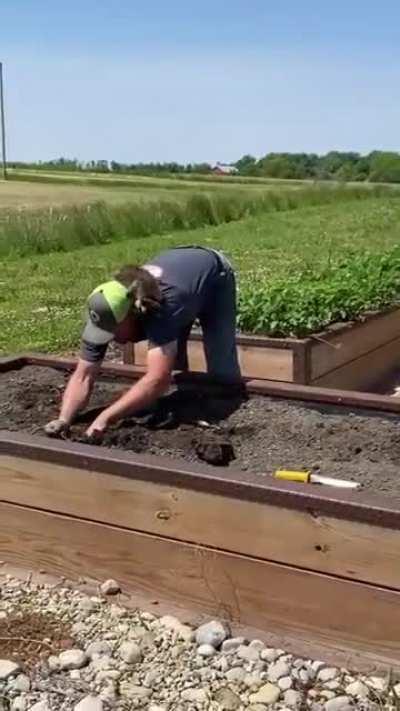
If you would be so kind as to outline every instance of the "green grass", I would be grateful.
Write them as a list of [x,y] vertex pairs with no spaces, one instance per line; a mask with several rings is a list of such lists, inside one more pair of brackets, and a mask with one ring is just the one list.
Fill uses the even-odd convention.
[[99,173],[86,171],[82,172],[25,169],[9,169],[8,173],[10,181],[20,181],[44,183],[57,183],[91,185],[113,185],[117,187],[126,186],[144,188],[191,189],[204,186],[205,189],[241,185],[246,185],[264,188],[277,187],[293,188],[297,185],[303,185],[314,181],[291,180],[257,177],[250,177],[237,175],[229,176],[220,176],[212,174],[201,174],[165,173],[159,176],[142,175],[134,173]]
[[253,215],[291,210],[302,210],[308,205],[338,204],[354,200],[370,200],[372,195],[378,196],[387,195],[397,200],[397,193],[388,189],[377,187],[370,192],[362,188],[328,187],[307,187],[294,191],[268,191],[262,194],[251,191],[235,191],[234,195],[219,191],[208,193],[190,193],[185,200],[164,200],[142,201],[112,206],[102,203],[34,211],[25,210],[0,212],[0,257],[23,256],[59,251],[67,252],[92,244],[103,244],[135,238],[231,222]]
[[[272,327],[277,315],[287,332],[301,332],[307,319],[316,316],[319,320],[315,327],[323,325],[330,307],[333,317],[340,314],[340,301],[348,310],[345,317],[375,305],[381,307],[398,301],[400,262],[396,246],[400,241],[400,200],[389,197],[372,198],[362,201],[356,200],[257,215],[234,223],[113,242],[108,244],[87,246],[73,252],[36,255],[18,259],[9,257],[3,261],[0,279],[0,352],[4,354],[27,350],[62,352],[77,348],[78,344],[86,295],[96,285],[124,263],[143,263],[160,250],[179,244],[201,244],[223,250],[230,256],[239,274],[240,315],[242,325],[250,325],[253,331],[262,330],[280,334],[280,329]],[[248,309],[250,296],[254,300]]]

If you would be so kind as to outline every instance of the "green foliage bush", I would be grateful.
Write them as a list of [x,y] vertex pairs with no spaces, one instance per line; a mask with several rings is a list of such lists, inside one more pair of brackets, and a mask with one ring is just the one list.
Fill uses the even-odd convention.
[[284,336],[302,337],[322,329],[332,323],[361,319],[366,312],[383,310],[400,302],[400,247],[395,247],[380,254],[368,253],[356,253],[323,269],[304,269],[285,278],[275,279],[271,282],[259,272],[247,276],[239,286],[239,327],[244,332],[268,334],[272,336]]

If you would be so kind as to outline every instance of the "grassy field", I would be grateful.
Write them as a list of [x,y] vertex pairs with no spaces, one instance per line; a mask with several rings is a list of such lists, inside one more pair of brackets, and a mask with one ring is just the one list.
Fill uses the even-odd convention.
[[240,176],[220,176],[212,174],[187,174],[173,173],[162,176],[149,176],[125,173],[108,173],[60,171],[53,170],[49,171],[42,170],[38,171],[31,169],[9,169],[9,177],[11,181],[16,181],[53,183],[86,184],[107,185],[116,187],[121,186],[134,186],[147,189],[155,188],[172,189],[212,189],[221,187],[228,188],[238,186],[249,186],[253,188],[267,189],[279,187],[279,189],[292,189],[314,181],[290,180]]
[[296,191],[272,190],[261,192],[247,188],[231,192],[216,190],[209,192],[188,191],[179,201],[170,196],[156,199],[136,200],[114,205],[104,201],[87,204],[57,207],[53,205],[47,209],[30,210],[26,209],[0,211],[0,257],[18,257],[55,251],[69,251],[93,244],[101,244],[157,234],[162,234],[230,222],[254,215],[281,211],[302,209],[310,205],[338,204],[356,199],[360,201],[370,199],[372,195],[398,195],[392,191],[378,187],[370,191],[360,188],[306,186]]
[[342,317],[348,317],[364,308],[381,307],[397,300],[400,293],[400,257],[396,251],[400,238],[400,199],[391,195],[333,202],[325,205],[297,205],[298,208],[260,214],[233,223],[122,240],[85,247],[67,253],[32,254],[24,258],[9,256],[3,259],[0,281],[0,315],[1,321],[0,350],[2,354],[28,350],[62,352],[78,347],[85,298],[90,289],[124,263],[142,263],[160,250],[174,245],[195,243],[222,249],[232,260],[238,272],[242,325],[254,331],[279,332],[283,323],[287,332],[298,331],[297,322],[304,325],[310,317],[310,329],[314,327],[314,314],[318,325],[344,311]]
[[12,209],[32,209],[58,206],[79,205],[102,201],[112,205],[130,202],[149,201],[165,198],[169,200],[179,200],[184,199],[186,192],[180,189],[166,189],[161,186],[152,190],[148,189],[146,185],[137,188],[127,185],[116,188],[104,185],[104,181],[98,185],[87,185],[51,182],[7,181],[0,181],[0,211]]

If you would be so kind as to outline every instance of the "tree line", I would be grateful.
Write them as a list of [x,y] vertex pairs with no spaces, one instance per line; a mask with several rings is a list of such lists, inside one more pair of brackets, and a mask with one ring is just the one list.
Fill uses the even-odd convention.
[[[239,175],[257,177],[284,179],[338,180],[343,181],[400,182],[400,153],[395,152],[375,151],[365,155],[354,152],[331,151],[323,155],[312,153],[269,153],[259,159],[248,154],[231,164],[236,167]],[[30,163],[18,162],[8,162],[9,167],[22,169],[51,170],[114,173],[125,173],[156,176],[176,174],[207,174],[212,172],[212,166],[208,163],[181,164],[176,162],[156,163],[122,163],[115,161],[102,160],[83,162],[74,159],[60,158],[55,160]]]

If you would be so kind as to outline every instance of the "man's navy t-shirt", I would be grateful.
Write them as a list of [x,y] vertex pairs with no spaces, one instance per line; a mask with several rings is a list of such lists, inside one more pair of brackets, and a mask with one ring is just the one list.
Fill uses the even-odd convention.
[[[181,331],[192,323],[199,314],[208,308],[213,288],[221,271],[221,265],[217,256],[214,251],[198,247],[185,247],[167,250],[159,255],[146,264],[144,268],[156,277],[161,292],[162,300],[160,308],[156,312],[146,315],[143,319],[142,324],[145,338],[157,346],[161,346],[177,339]],[[90,362],[97,362],[102,360],[105,354],[107,346],[82,342],[81,358]]]

